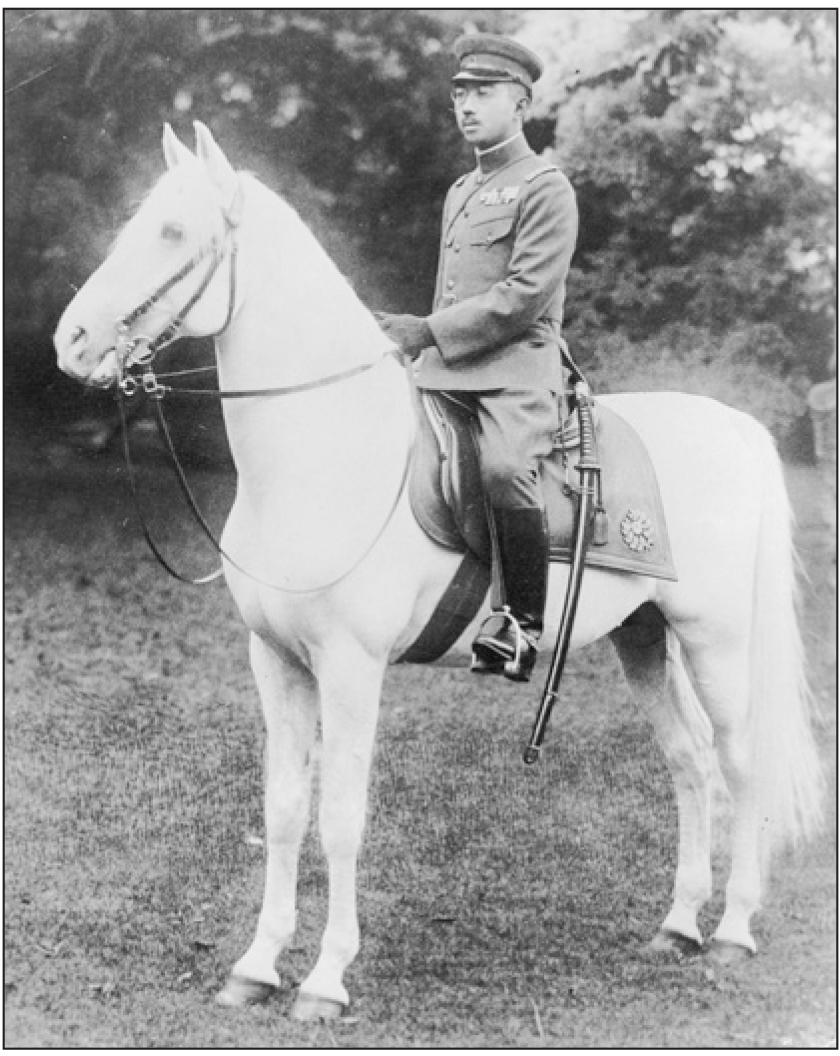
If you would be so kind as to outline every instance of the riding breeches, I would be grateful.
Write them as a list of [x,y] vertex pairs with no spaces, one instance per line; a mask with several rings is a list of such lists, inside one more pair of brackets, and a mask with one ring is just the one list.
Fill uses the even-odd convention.
[[559,427],[559,413],[556,393],[549,390],[502,390],[451,393],[457,402],[469,409],[477,419],[476,439],[483,487],[490,506],[496,510],[521,509],[544,509],[540,470],[541,461],[551,454],[555,435]]

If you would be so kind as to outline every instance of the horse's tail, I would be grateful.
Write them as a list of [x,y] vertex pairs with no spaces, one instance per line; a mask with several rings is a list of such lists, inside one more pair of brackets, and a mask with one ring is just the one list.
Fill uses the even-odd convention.
[[798,618],[797,558],[793,544],[793,513],[787,494],[781,462],[769,432],[750,418],[749,444],[761,464],[763,495],[754,584],[753,618],[750,653],[750,720],[762,834],[762,852],[766,857],[785,843],[796,843],[813,835],[821,821],[824,778],[812,732],[813,700],[806,680],[803,645]]

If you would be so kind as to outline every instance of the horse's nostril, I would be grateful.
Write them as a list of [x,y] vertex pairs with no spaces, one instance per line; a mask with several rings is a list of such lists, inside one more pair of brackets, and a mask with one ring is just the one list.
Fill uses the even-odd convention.
[[86,332],[84,328],[80,326],[76,326],[71,335],[71,344],[76,344],[83,340],[86,336]]

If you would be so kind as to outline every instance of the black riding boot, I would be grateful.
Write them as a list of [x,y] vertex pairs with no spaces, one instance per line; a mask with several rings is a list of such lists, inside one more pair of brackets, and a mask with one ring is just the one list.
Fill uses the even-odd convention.
[[497,571],[501,596],[494,599],[494,612],[485,622],[473,645],[472,670],[477,673],[502,674],[514,681],[528,682],[537,657],[537,641],[542,633],[549,569],[549,534],[545,512],[534,507],[494,511]]

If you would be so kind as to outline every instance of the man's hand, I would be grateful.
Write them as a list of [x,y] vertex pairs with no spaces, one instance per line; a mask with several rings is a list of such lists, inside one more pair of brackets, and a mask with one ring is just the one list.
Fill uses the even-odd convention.
[[425,318],[408,315],[393,315],[377,312],[375,316],[382,330],[399,348],[402,353],[413,360],[426,348],[435,344],[435,338]]

